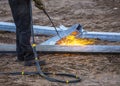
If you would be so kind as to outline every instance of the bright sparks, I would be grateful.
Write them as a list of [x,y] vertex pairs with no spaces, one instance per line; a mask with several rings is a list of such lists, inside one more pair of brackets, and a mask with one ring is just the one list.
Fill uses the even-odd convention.
[[81,38],[77,38],[76,36],[78,33],[77,32],[73,32],[73,33],[64,38],[63,38],[56,43],[58,45],[64,45],[73,46],[77,45],[82,46],[94,44],[96,40],[94,39]]

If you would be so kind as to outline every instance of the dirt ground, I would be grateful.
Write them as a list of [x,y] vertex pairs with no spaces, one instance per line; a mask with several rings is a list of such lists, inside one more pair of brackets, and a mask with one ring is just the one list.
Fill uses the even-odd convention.
[[[5,75],[0,75],[0,86],[52,86],[120,86],[120,54],[39,54],[39,58],[42,60],[45,60],[47,64],[44,66],[42,66],[42,70],[46,72],[60,72],[71,73],[76,74],[81,77],[82,81],[80,83],[72,84],[68,84],[56,83],[50,82],[41,77],[36,75],[29,76],[25,76],[19,75],[20,76]],[[116,32],[120,32],[120,0],[44,0],[44,3],[49,14],[55,23],[56,26],[63,25],[67,26],[68,27],[77,23],[79,23],[83,26],[85,30],[92,31],[99,31]],[[24,67],[23,64],[25,63],[21,63],[15,62],[16,58],[16,55],[8,54],[0,54],[0,72],[19,71],[36,71],[36,69],[33,65],[33,67]],[[10,9],[8,4],[8,0],[0,0],[0,21],[11,22],[13,22],[13,20]],[[48,19],[44,14],[44,13],[36,8],[33,3],[33,14],[34,24],[40,25],[51,26],[51,25]],[[15,44],[15,33],[5,32],[1,31],[0,34],[0,43],[11,43]],[[37,42],[40,43],[51,37],[43,36],[37,36],[36,39]],[[62,78],[63,79],[66,77]]]

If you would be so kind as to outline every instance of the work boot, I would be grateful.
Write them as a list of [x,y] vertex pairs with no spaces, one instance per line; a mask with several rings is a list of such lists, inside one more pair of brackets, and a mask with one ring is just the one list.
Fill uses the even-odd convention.
[[[24,66],[35,66],[36,63],[35,60],[31,60],[29,61],[25,61]],[[47,64],[46,63],[43,59],[42,61],[39,61],[40,66],[43,65]]]

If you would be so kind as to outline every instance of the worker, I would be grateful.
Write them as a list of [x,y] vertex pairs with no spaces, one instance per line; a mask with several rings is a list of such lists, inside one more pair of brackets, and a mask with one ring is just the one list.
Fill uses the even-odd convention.
[[[23,61],[26,63],[23,65],[27,66],[31,66],[35,63],[33,50],[31,46],[30,40],[31,36],[31,25],[32,17],[30,11],[31,13],[31,3],[30,5],[31,1],[32,0],[9,0],[9,4],[12,12],[13,17],[16,27],[16,45],[17,57],[16,61]],[[35,5],[40,8],[41,7],[43,7],[43,3],[42,5],[41,0],[33,0],[35,1]],[[40,61],[40,64],[44,64],[44,61]]]

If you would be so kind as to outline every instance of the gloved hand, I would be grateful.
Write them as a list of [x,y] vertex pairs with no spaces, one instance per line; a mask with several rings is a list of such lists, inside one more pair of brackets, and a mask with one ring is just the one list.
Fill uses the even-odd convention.
[[35,6],[40,9],[43,10],[45,8],[42,2],[42,0],[32,0],[35,2]]

